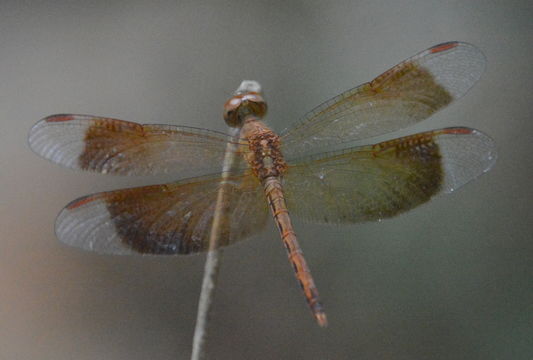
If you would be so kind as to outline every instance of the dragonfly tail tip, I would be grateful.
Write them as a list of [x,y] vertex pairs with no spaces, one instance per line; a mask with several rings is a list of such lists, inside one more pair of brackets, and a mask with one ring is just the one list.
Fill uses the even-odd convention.
[[324,312],[320,312],[315,314],[315,317],[318,323],[321,327],[326,327],[328,326],[328,322],[326,314]]

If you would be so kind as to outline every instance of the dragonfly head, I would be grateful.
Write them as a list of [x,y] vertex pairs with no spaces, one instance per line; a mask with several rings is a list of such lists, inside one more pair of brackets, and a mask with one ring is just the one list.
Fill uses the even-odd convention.
[[227,101],[224,106],[224,118],[227,124],[232,127],[242,127],[246,118],[250,116],[261,118],[266,114],[267,106],[265,101],[260,93],[251,91],[250,92],[238,93]]

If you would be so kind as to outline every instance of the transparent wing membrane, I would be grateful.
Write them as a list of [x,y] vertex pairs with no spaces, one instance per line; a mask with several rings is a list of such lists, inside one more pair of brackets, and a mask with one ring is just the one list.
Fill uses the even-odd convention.
[[158,254],[167,255],[197,253],[208,250],[209,236],[219,187],[224,186],[229,195],[228,202],[224,206],[220,237],[220,246],[226,246],[242,239],[262,229],[266,222],[268,213],[261,186],[257,179],[250,172],[240,176],[230,176],[227,182],[221,183],[220,175],[189,179],[180,182],[140,187],[100,193],[86,196],[74,201],[64,208],[56,220],[56,234],[61,241],[69,245],[102,253],[115,254]]
[[283,183],[289,210],[295,215],[312,222],[333,223],[352,223],[377,220],[397,215],[426,202],[436,194],[455,190],[490,169],[496,159],[495,145],[491,138],[476,130],[465,128],[446,128],[417,134],[363,147],[358,147],[297,160],[290,166]]
[[368,83],[347,91],[329,100],[308,113],[300,123],[282,134],[285,156],[292,158],[310,152],[314,153],[316,149],[332,144],[363,139],[395,131],[425,119],[438,110],[464,95],[467,91],[480,77],[485,67],[485,56],[473,45],[457,42],[449,42],[432,47],[397,65]]
[[[181,178],[220,171],[227,143],[234,140],[229,136],[218,132],[182,126],[160,125],[144,125],[121,120],[83,115],[52,115],[41,120],[30,130],[29,141],[30,147],[38,154],[58,164],[71,168],[121,175],[145,175],[179,171]],[[247,145],[243,142],[238,151],[247,151]]]

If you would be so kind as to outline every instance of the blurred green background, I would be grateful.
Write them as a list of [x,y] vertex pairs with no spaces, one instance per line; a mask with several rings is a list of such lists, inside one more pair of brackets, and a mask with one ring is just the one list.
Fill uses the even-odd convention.
[[27,130],[37,121],[48,114],[67,112],[102,115],[146,123],[166,123],[226,130],[221,115],[222,105],[243,78],[261,81],[270,107],[268,123],[280,131],[319,103],[345,90],[366,81],[421,50],[444,41],[457,40],[473,43],[485,53],[489,64],[479,83],[462,99],[407,132],[459,125],[477,128],[491,135],[498,143],[499,159],[493,170],[450,196],[445,196],[400,217],[388,221],[336,228],[293,221],[327,310],[331,326],[320,330],[310,315],[273,224],[259,236],[225,250],[210,327],[207,354],[210,359],[530,359],[533,353],[532,148],[533,121],[531,112],[533,7],[531,1],[243,1],[0,1],[0,359],[188,359],[205,256],[171,258],[102,256],[60,245],[53,232],[54,217],[66,203],[87,193],[160,182],[168,178],[118,178],[65,170],[34,155],[26,145]]

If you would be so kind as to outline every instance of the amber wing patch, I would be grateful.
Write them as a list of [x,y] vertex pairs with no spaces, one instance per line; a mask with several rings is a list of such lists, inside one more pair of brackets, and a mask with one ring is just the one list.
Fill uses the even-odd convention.
[[181,182],[149,186],[99,193],[81,198],[68,205],[60,214],[56,222],[56,232],[60,240],[70,245],[103,253],[126,254],[186,254],[206,251],[218,192],[221,186],[225,186],[228,194],[221,233],[220,246],[225,246],[247,237],[263,228],[267,218],[267,208],[260,184],[257,179],[249,172],[239,176],[232,176],[224,183],[219,176],[196,178]]

